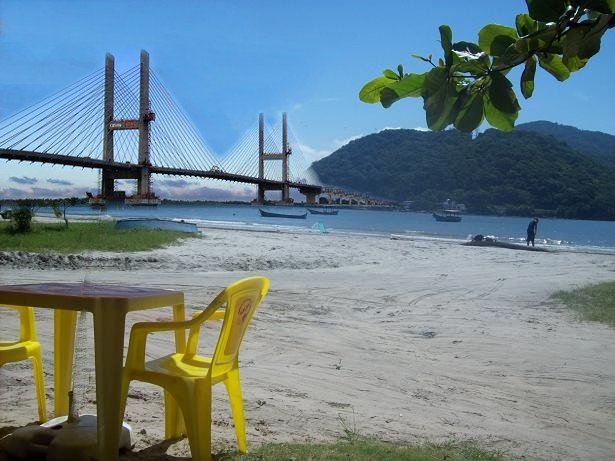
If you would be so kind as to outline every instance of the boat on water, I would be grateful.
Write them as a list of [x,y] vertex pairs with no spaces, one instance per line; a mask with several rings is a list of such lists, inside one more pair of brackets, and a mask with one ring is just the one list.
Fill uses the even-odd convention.
[[259,213],[260,211],[261,216],[266,217],[290,218],[297,219],[305,219],[307,215],[307,211],[302,214],[295,214],[275,212],[268,211],[261,208],[259,208]]
[[308,208],[309,213],[319,215],[336,215],[338,214],[338,210],[325,208],[320,209],[316,209]]
[[437,221],[442,222],[460,222],[462,219],[460,213],[456,210],[444,210],[440,211],[432,212],[432,215]]
[[154,218],[127,218],[123,219],[119,219],[116,223],[114,228],[122,230],[135,229],[145,229],[164,230],[188,233],[198,233],[198,229],[196,224],[183,221],[184,220],[177,220]]

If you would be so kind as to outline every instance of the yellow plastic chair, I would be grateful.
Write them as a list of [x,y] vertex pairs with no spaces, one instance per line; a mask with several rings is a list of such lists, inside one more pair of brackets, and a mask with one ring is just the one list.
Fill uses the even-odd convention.
[[[186,321],[158,322],[142,322],[132,326],[122,385],[121,415],[124,415],[129,382],[135,380],[151,383],[162,387],[165,391],[165,439],[173,439],[185,434],[188,438],[193,460],[202,461],[211,460],[211,406],[212,386],[221,382],[225,385],[230,401],[239,451],[247,453],[243,407],[238,365],[238,352],[244,334],[256,309],[268,291],[269,279],[262,277],[251,277],[235,282],[222,291],[203,312]],[[180,331],[190,329],[185,350],[145,363],[146,338],[149,333],[165,331]],[[207,320],[223,320],[216,346],[211,357],[197,355],[200,327]]]
[[38,406],[38,413],[40,422],[45,422],[47,418],[45,389],[42,364],[40,343],[37,341],[33,310],[31,307],[19,306],[2,306],[18,311],[20,318],[20,334],[18,340],[8,341],[0,341],[0,366],[9,363],[32,359],[34,379]]

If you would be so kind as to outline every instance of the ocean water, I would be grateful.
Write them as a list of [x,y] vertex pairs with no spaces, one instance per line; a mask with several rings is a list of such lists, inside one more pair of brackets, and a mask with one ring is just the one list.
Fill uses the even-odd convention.
[[[190,220],[206,226],[242,228],[258,230],[284,230],[294,232],[323,232],[353,234],[378,234],[389,236],[393,234],[416,238],[445,239],[464,241],[477,234],[493,237],[500,241],[515,243],[525,243],[526,228],[531,218],[464,215],[462,221],[457,223],[437,222],[430,213],[424,213],[366,209],[353,209],[339,208],[339,214],[332,216],[308,214],[306,219],[265,218],[261,217],[257,206],[243,205],[173,205],[150,207],[111,206],[102,210],[94,210],[87,206],[67,208],[67,214],[108,216],[116,218],[135,217],[152,217]],[[539,222],[536,244],[553,248],[583,249],[615,251],[615,222],[555,219],[545,218]],[[263,207],[273,211],[297,214],[306,210],[300,207]],[[51,212],[42,208],[39,212]]]

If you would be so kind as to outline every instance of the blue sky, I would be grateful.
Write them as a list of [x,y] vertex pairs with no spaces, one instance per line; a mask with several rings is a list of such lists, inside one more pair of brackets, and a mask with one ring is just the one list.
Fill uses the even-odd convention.
[[[267,121],[275,125],[285,110],[297,144],[305,156],[314,160],[332,152],[349,140],[390,127],[417,128],[426,126],[421,100],[411,98],[388,109],[359,102],[357,94],[362,85],[386,68],[394,68],[401,62],[407,71],[423,72],[425,64],[410,57],[411,53],[440,56],[438,25],[449,24],[453,30],[453,40],[475,41],[478,30],[487,23],[513,24],[515,14],[525,10],[524,0],[481,0],[460,2],[445,0],[418,2],[403,0],[185,1],[55,1],[3,0],[0,4],[0,120],[7,117],[103,67],[105,54],[110,51],[115,57],[118,73],[137,65],[141,48],[150,52],[150,64],[216,154],[223,156],[248,129],[255,126],[259,112],[265,113]],[[586,67],[562,84],[543,72],[539,72],[533,98],[524,101],[518,122],[545,120],[615,134],[615,92],[611,91],[614,67],[615,33],[609,32],[603,40],[602,50]],[[46,195],[79,193],[95,189],[97,174],[86,170],[0,162],[0,198],[31,194]],[[192,190],[212,196],[224,195],[225,185],[191,184]],[[237,194],[251,194],[245,188]],[[169,185],[167,196],[175,192]]]

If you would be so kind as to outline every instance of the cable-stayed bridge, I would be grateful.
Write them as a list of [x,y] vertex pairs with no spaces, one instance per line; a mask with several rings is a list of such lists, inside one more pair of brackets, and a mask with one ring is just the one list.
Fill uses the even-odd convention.
[[[207,178],[257,185],[257,202],[264,203],[266,191],[280,191],[282,202],[291,202],[289,191],[294,188],[304,195],[307,203],[314,203],[321,189],[309,171],[309,164],[297,149],[293,152],[289,144],[286,114],[283,115],[281,128],[267,128],[260,114],[258,129],[247,133],[224,158],[215,155],[157,76],[149,67],[149,54],[142,50],[139,65],[121,74],[115,73],[114,56],[107,54],[104,68],[91,74],[52,96],[0,122],[0,158],[4,159],[99,169],[101,173],[100,193],[92,199],[102,203],[108,200],[123,200],[131,204],[155,204],[159,202],[152,188],[152,175],[172,175]],[[136,194],[126,198],[123,191],[116,190],[116,180],[136,180]]]

